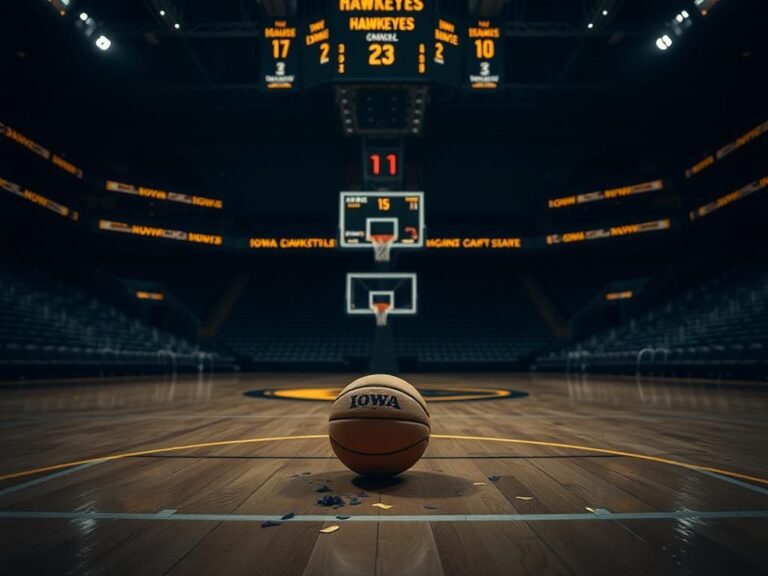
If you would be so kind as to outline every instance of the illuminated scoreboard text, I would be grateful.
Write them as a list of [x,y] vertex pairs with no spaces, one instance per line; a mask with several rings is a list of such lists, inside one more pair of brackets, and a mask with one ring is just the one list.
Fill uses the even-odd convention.
[[417,248],[424,245],[424,199],[423,192],[402,192],[342,192],[340,198],[340,248],[362,248],[372,246],[372,239],[379,237],[390,237],[397,247]]
[[414,212],[419,210],[420,200],[419,196],[391,197],[382,195],[375,198],[367,196],[359,196],[361,197],[350,196],[345,199],[346,208],[352,210],[365,208],[367,213],[378,214],[385,214],[393,211],[399,211],[401,206],[410,211]]
[[333,65],[331,35],[329,26],[326,17],[305,22],[303,26],[304,36],[302,51],[302,61],[303,87],[314,87],[331,81],[333,74]]
[[337,38],[335,75],[337,79],[365,81],[370,80],[411,80],[425,77],[427,70],[427,40],[431,26],[432,14],[423,0],[335,0],[331,16],[332,27]]
[[3,135],[10,140],[25,148],[43,158],[50,161],[56,166],[62,170],[80,179],[84,176],[83,170],[67,160],[60,155],[53,153],[48,149],[33,140],[20,132],[5,124],[0,121],[0,135]]
[[431,47],[432,51],[430,66],[430,78],[435,81],[447,84],[458,84],[460,80],[462,60],[460,48],[461,44],[461,27],[459,23],[452,19],[445,17],[438,17],[433,27],[433,35]]
[[478,20],[469,24],[467,28],[466,61],[466,83],[472,90],[496,90],[502,86],[503,78],[503,46],[502,29],[498,23],[488,20]]
[[79,220],[79,214],[78,212],[43,195],[30,190],[3,178],[0,178],[0,188],[18,197],[57,214],[75,221]]
[[297,27],[285,19],[278,19],[263,27],[263,36],[264,46],[261,59],[262,80],[262,88],[266,91],[294,91],[298,89],[298,79],[300,63],[300,50]]
[[447,11],[440,10],[436,1],[422,0],[332,0],[328,11],[300,21],[282,19],[269,21],[262,30],[261,84],[264,91],[294,91],[300,88],[310,88],[333,82],[434,82],[457,87],[462,85],[474,90],[495,90],[503,84],[504,31],[498,22],[486,19],[466,21]]

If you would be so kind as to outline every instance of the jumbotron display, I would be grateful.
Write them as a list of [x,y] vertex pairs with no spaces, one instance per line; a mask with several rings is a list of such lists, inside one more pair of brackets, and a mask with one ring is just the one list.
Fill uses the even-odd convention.
[[464,22],[437,9],[437,2],[424,0],[333,0],[329,13],[298,24],[284,20],[272,22],[263,28],[262,51],[262,88],[266,91],[291,91],[336,82],[375,83],[404,82],[433,82],[456,86],[462,85],[471,90],[495,90],[503,87],[503,67],[504,31],[498,23],[483,19]]
[[331,26],[337,38],[336,49],[336,78],[365,82],[381,80],[386,81],[423,79],[427,72],[427,44],[432,22],[431,9],[421,0],[381,1],[377,2],[357,0],[338,0],[332,4]]

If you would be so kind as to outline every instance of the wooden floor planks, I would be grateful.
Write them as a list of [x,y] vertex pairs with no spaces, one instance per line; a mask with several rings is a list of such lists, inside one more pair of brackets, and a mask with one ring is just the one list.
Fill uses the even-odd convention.
[[[0,497],[0,511],[214,514],[216,519],[188,521],[171,520],[21,519],[0,518],[0,573],[187,574],[375,574],[379,575],[550,574],[761,574],[768,560],[768,518],[624,520],[352,522],[343,516],[380,516],[582,514],[589,508],[620,512],[768,510],[768,495],[693,470],[631,458],[549,446],[433,438],[423,460],[394,483],[358,479],[336,460],[325,438],[193,448],[103,462]],[[434,434],[516,438],[642,453],[768,477],[768,395],[756,388],[729,389],[670,381],[635,382],[615,379],[569,380],[559,376],[477,375],[418,375],[409,379],[422,388],[491,387],[526,391],[528,397],[490,401],[429,403]],[[111,454],[182,445],[265,437],[325,434],[328,403],[247,398],[242,393],[253,388],[344,386],[349,376],[268,374],[207,380],[137,381],[1,391],[0,400],[0,474]],[[227,515],[327,515],[327,521],[287,521],[264,529],[259,521],[227,521]],[[316,503],[325,494],[342,496],[345,505],[337,510]],[[0,490],[33,479],[43,475],[0,481]],[[335,533],[321,535],[320,528],[339,525]],[[378,501],[393,507],[385,511],[371,506]]]

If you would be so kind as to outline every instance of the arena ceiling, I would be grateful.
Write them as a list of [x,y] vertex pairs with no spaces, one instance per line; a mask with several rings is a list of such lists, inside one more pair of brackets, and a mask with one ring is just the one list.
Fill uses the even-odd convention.
[[[167,188],[203,190],[237,198],[243,210],[285,213],[296,209],[295,201],[275,202],[272,191],[283,186],[304,199],[301,210],[309,214],[327,212],[327,197],[345,185],[346,172],[359,154],[359,142],[343,135],[331,88],[290,95],[263,94],[259,89],[259,25],[266,16],[294,12],[300,17],[318,13],[324,1],[187,0],[71,1],[69,13],[61,18],[46,0],[9,0],[0,6],[3,33],[0,44],[8,120],[51,139],[112,177],[132,172]],[[748,125],[761,107],[757,88],[766,65],[766,3],[746,0],[719,0],[706,17],[694,13],[693,24],[667,52],[656,49],[655,42],[681,10],[693,10],[693,0],[454,0],[440,4],[456,14],[491,14],[503,19],[506,37],[505,89],[496,94],[469,94],[460,90],[432,89],[423,137],[407,142],[408,158],[424,176],[424,187],[440,192],[439,212],[460,214],[468,183],[451,188],[455,170],[475,172],[493,211],[525,214],[543,197],[595,185],[622,184],[627,175],[658,175],[697,155],[703,145]],[[113,42],[108,52],[98,51],[75,24],[79,12],[88,12]]]

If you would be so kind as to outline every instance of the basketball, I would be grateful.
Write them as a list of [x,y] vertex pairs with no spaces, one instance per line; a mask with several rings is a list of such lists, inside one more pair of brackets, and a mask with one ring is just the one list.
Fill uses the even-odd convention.
[[367,476],[393,476],[408,470],[421,458],[428,444],[430,433],[430,419],[426,402],[413,386],[401,378],[384,374],[374,374],[359,378],[344,388],[333,403],[329,419],[329,437],[333,451],[343,464],[356,473]]

